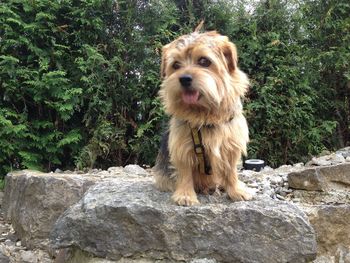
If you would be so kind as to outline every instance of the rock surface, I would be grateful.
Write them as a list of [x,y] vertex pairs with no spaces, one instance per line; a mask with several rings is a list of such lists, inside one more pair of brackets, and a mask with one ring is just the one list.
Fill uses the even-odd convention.
[[308,169],[297,172],[293,172],[288,175],[288,182],[290,187],[297,189],[309,190],[314,191],[327,191],[331,189],[345,189],[350,190],[350,163],[342,163],[332,166],[324,166],[308,168]]
[[344,254],[349,260],[343,262],[350,262],[350,204],[343,204],[341,205],[326,205],[308,206],[304,206],[303,210],[307,213],[311,223],[317,234],[318,254],[321,255],[333,255]]
[[180,207],[171,203],[169,193],[161,193],[156,191],[150,178],[140,178],[136,180],[127,179],[102,182],[92,187],[78,203],[67,210],[58,220],[51,235],[55,248],[71,246],[78,247],[82,250],[101,257],[118,260],[124,257],[176,260],[213,259],[223,262],[308,262],[315,258],[316,252],[315,234],[304,213],[295,206],[281,201],[264,200],[231,203],[225,196],[213,197],[200,196],[201,205],[194,207]]
[[[135,165],[127,167],[112,167],[105,171],[95,169],[84,172],[80,171],[75,172],[58,170],[54,173],[47,174],[25,171],[10,174],[8,178],[11,182],[6,185],[6,198],[5,205],[7,222],[3,222],[0,209],[0,262],[9,260],[10,263],[28,262],[33,263],[110,263],[114,262],[123,263],[147,263],[156,262],[160,263],[177,262],[168,258],[178,258],[176,252],[180,247],[182,252],[186,248],[193,248],[193,244],[202,244],[197,235],[193,242],[185,239],[181,246],[175,248],[174,253],[163,256],[162,252],[157,251],[147,258],[138,257],[148,252],[141,252],[134,255],[127,254],[117,260],[103,258],[99,258],[86,251],[93,251],[95,237],[90,237],[91,247],[83,251],[75,245],[60,250],[58,254],[47,242],[48,234],[47,229],[51,228],[59,215],[56,211],[57,207],[64,210],[73,203],[61,197],[71,197],[77,201],[90,192],[89,187],[100,183],[109,184],[112,180],[121,183],[139,183],[150,182],[150,170],[145,170]],[[323,191],[306,190],[290,188],[288,180],[289,174],[303,171],[308,169],[325,168],[329,169],[329,177],[332,181],[333,169],[338,169],[338,164],[350,164],[350,147],[339,150],[335,153],[316,158],[306,164],[285,165],[275,169],[266,166],[260,173],[245,170],[240,173],[241,178],[255,194],[255,201],[246,203],[259,204],[261,211],[268,209],[273,210],[267,213],[267,218],[274,213],[278,213],[281,204],[287,207],[291,206],[298,211],[302,210],[307,216],[315,232],[318,245],[317,258],[313,263],[350,263],[350,225],[350,190],[347,183],[330,182],[326,181],[327,188]],[[232,209],[240,215],[251,212],[236,203],[230,203],[225,197],[213,195],[200,198],[202,204],[197,209],[220,211],[221,216],[223,207],[229,206],[226,212]],[[121,214],[127,215],[120,220],[129,220],[127,225],[137,224],[145,227],[144,221],[132,221],[136,213],[131,213],[135,207],[129,208],[132,200],[130,196],[130,201]],[[222,262],[222,257],[217,260],[212,256],[195,255],[188,263],[217,263]],[[166,240],[174,245],[174,239],[183,240],[183,236],[194,233],[196,227],[192,227],[186,232],[174,228],[177,232]],[[201,214],[196,210],[196,215],[190,212],[182,213],[183,217],[189,217],[196,222],[205,219],[207,213]],[[156,203],[159,206],[174,207],[170,200],[170,194],[159,193],[162,197],[163,202]],[[96,215],[102,211],[111,212],[111,216],[119,220],[118,216],[119,212],[113,213],[115,206],[109,206],[96,211]],[[218,236],[224,236],[226,232],[232,233],[232,227],[226,227]],[[149,188],[138,189],[134,196],[138,196]],[[94,210],[90,203],[89,210],[84,209],[85,214]],[[52,214],[53,218],[41,216],[44,210],[47,215]],[[174,216],[171,222],[180,221],[179,216]],[[173,211],[192,209],[175,207]],[[124,190],[125,194],[132,195],[129,188]],[[76,222],[89,222],[78,217]],[[219,245],[228,251],[228,244]],[[278,214],[279,220],[289,218],[285,214],[283,218]],[[100,227],[106,220],[101,219],[100,224],[94,224]],[[158,224],[161,220],[155,217],[154,221]],[[41,208],[43,211],[30,211]],[[152,223],[147,229],[151,230]],[[213,211],[209,215],[216,215]],[[152,188],[153,193],[158,192]],[[109,218],[108,223],[113,224]],[[345,176],[345,181],[350,177]],[[132,232],[134,228],[127,230]],[[15,223],[10,226],[9,222]],[[261,253],[258,248],[257,254]],[[34,186],[34,181],[38,186]],[[32,237],[35,242],[31,242]],[[241,262],[251,262],[245,260]],[[72,193],[81,193],[76,195]],[[216,240],[215,244],[219,246]],[[56,257],[55,261],[52,256]]]
[[70,206],[76,203],[90,186],[95,183],[96,178],[90,177],[86,177],[76,174],[48,174],[26,170],[22,171],[11,173],[6,176],[6,183],[3,206],[4,218],[11,222],[16,231],[16,233],[24,245],[31,248],[36,247],[44,247],[48,246],[48,237],[53,225],[61,214]]
[[0,191],[0,252],[0,263],[53,263],[53,261],[48,253],[45,251],[38,249],[31,250],[23,246],[21,241],[18,241],[18,238],[11,224],[5,222],[3,218],[2,208],[3,200],[3,192]]

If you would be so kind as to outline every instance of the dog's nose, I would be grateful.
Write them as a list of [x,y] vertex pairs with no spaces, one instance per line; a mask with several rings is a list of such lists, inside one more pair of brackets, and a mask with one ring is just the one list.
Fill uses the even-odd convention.
[[187,74],[183,74],[185,75],[180,76],[179,80],[181,84],[184,88],[189,88],[191,86],[192,80],[192,76]]

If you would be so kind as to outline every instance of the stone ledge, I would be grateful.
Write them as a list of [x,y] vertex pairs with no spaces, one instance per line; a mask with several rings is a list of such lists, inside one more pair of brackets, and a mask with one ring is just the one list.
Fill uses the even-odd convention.
[[[317,259],[313,263],[334,263],[350,259],[350,228],[349,224],[350,220],[350,197],[348,185],[337,182],[333,182],[335,178],[333,168],[337,170],[340,160],[342,165],[349,164],[349,156],[344,154],[350,154],[348,148],[342,152],[343,158],[338,158],[339,153],[314,159],[312,165],[316,164],[321,166],[305,166],[301,163],[292,166],[286,165],[276,169],[267,167],[261,172],[243,171],[240,176],[256,193],[255,202],[270,203],[274,204],[281,203],[298,206],[308,217],[310,222],[316,233],[316,239],[318,243]],[[58,217],[69,207],[79,201],[90,187],[104,181],[126,181],[130,183],[147,182],[151,183],[151,178],[148,172],[138,166],[132,165],[128,167],[112,167],[105,171],[94,169],[85,174],[81,172],[63,172],[46,174],[32,171],[21,171],[9,174],[6,179],[5,198],[4,203],[7,221],[12,222],[18,236],[28,248],[53,249],[48,242],[49,234]],[[289,174],[293,172],[300,172],[310,169],[317,169],[327,168],[329,176],[333,181],[327,182],[327,188],[323,191],[314,191],[293,189],[289,188],[288,179]],[[212,196],[200,196],[201,206],[216,206],[220,207],[234,205],[224,197]],[[92,257],[90,262],[111,262],[130,263],[139,262],[141,258],[126,256],[117,261]],[[212,263],[221,261],[214,258],[196,257],[187,262],[201,262]],[[157,192],[163,196],[165,204],[169,206],[173,205],[170,201],[170,194]],[[159,260],[143,258],[143,262],[169,262],[169,256]],[[79,251],[78,248],[71,250],[76,245],[72,245],[67,251]],[[333,165],[327,166],[325,160]],[[288,201],[282,203],[277,199]],[[91,255],[83,250],[83,254]],[[88,262],[84,260],[75,262]],[[345,176],[345,181],[350,177]],[[275,209],[279,209],[278,205]]]
[[215,203],[204,196],[200,196],[201,205],[193,207],[180,207],[171,203],[169,193],[161,193],[155,189],[150,178],[136,180],[124,180],[104,182],[97,184],[90,189],[79,202],[71,207],[58,219],[51,234],[51,238],[55,248],[69,247],[73,246],[100,257],[116,260],[123,258],[147,258],[152,260],[189,261],[195,258],[203,258],[214,259],[221,262],[308,262],[314,259],[316,255],[316,247],[315,234],[305,214],[295,206],[286,202],[268,200],[264,201],[238,202],[232,203],[223,196],[217,198]]
[[[132,164],[124,168],[120,167],[112,167],[107,171],[93,170],[88,173],[83,174],[72,172],[48,173],[42,173],[37,171],[25,170],[9,173],[5,178],[5,190],[2,208],[4,213],[4,218],[12,224],[18,236],[26,247],[31,248],[43,248],[50,250],[48,239],[49,234],[58,217],[69,207],[79,201],[87,190],[96,183],[113,178],[122,177],[126,175],[131,178],[135,178],[149,176],[147,172],[139,166],[137,170]],[[136,174],[129,174],[130,171]]]

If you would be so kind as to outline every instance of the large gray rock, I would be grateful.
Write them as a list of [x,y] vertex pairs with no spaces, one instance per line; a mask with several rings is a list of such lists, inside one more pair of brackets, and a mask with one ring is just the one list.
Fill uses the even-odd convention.
[[51,235],[54,248],[74,247],[102,258],[117,260],[124,258],[157,260],[164,259],[168,261],[188,261],[196,259],[214,259],[220,262],[280,262],[308,262],[314,259],[316,255],[316,246],[315,233],[304,213],[294,205],[288,203],[269,200],[263,201],[238,202],[232,203],[224,197],[210,197],[200,196],[201,205],[193,207],[180,207],[173,204],[170,200],[170,194],[156,191],[150,178],[140,178],[136,180],[113,180],[100,183],[91,187],[80,201],[65,212],[57,221]]
[[297,189],[301,189],[315,191],[327,191],[331,189],[346,189],[350,190],[350,163],[343,163],[338,165],[330,166],[324,166],[314,167],[303,170],[296,172],[289,173],[288,178],[288,182],[290,187]]
[[91,185],[95,183],[97,178],[75,174],[57,174],[36,172],[28,170],[21,171],[10,173],[6,176],[4,201],[3,206],[4,218],[12,224],[23,244],[29,248],[38,247],[46,247],[48,244],[48,237],[53,225],[57,219],[68,207],[77,202]]
[[318,248],[318,255],[335,255],[340,253],[340,252],[349,254],[349,260],[350,258],[350,204],[343,204],[341,205],[326,205],[304,206],[303,210],[306,212],[309,218],[310,222],[314,228],[316,233]]

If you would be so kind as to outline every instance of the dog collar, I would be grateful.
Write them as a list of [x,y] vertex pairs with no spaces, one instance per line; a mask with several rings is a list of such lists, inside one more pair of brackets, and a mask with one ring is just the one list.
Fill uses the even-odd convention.
[[205,152],[205,148],[202,142],[201,130],[197,128],[194,128],[190,127],[192,139],[194,146],[194,151],[196,155],[199,162],[198,166],[199,172],[203,174],[210,175],[212,174],[212,171],[210,163],[208,157]]
[[233,120],[235,116],[233,114],[227,121],[222,123],[223,124],[215,124],[211,123],[207,124],[205,123],[200,126],[199,126],[198,130],[200,130],[202,128],[209,128],[209,129],[217,127],[215,126],[220,126],[220,125],[229,123]]

